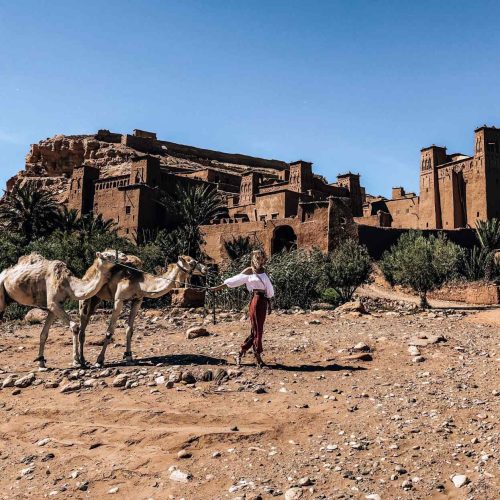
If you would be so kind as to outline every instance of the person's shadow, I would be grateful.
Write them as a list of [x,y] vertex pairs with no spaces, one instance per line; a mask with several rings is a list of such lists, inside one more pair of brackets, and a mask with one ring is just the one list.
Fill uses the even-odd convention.
[[286,365],[278,363],[271,364],[269,363],[265,365],[271,370],[278,370],[294,372],[308,372],[337,371],[355,371],[366,370],[366,368],[357,366],[346,366],[335,364],[330,364],[325,366],[321,365],[310,365],[306,364],[296,365]]

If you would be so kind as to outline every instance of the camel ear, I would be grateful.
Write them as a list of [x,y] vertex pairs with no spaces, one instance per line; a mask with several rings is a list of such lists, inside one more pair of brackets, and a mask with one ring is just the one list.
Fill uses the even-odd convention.
[[102,258],[102,256],[101,252],[96,252],[96,258]]

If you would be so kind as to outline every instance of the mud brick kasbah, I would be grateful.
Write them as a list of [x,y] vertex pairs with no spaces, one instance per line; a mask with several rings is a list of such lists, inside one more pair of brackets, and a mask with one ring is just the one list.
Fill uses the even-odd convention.
[[[213,262],[219,263],[226,258],[224,243],[238,236],[248,236],[263,246],[269,254],[293,247],[308,249],[316,247],[326,252],[333,249],[339,239],[348,235],[356,238],[389,242],[387,231],[414,228],[425,230],[446,230],[450,234],[474,225],[475,221],[500,216],[500,129],[484,126],[474,130],[473,156],[458,153],[448,154],[445,147],[433,145],[420,150],[420,194],[406,193],[403,187],[393,187],[391,199],[367,194],[361,185],[359,174],[348,172],[337,176],[336,182],[330,183],[312,171],[312,163],[301,160],[290,162],[263,159],[239,154],[225,153],[158,140],[154,132],[134,130],[132,134],[120,134],[100,129],[96,134],[72,136],[58,135],[31,146],[24,169],[7,182],[7,191],[27,182],[34,182],[53,191],[60,202],[83,213],[94,213],[115,221],[122,236],[139,240],[146,230],[172,227],[173,222],[159,202],[163,192],[170,192],[177,184],[212,185],[224,198],[227,208],[219,218],[203,228],[206,253]],[[385,232],[384,238],[377,238],[376,227]]]

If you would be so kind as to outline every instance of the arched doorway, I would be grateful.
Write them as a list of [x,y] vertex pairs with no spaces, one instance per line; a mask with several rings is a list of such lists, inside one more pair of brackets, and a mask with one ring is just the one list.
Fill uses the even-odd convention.
[[296,248],[297,244],[297,237],[294,231],[290,226],[284,225],[285,226],[280,226],[275,229],[272,242],[272,254],[278,253],[284,250],[290,250]]

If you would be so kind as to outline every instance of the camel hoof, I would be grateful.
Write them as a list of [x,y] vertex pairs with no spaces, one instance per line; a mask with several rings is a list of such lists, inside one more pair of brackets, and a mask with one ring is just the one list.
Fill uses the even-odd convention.
[[134,360],[133,361],[133,357],[129,356],[128,356],[124,358],[125,363],[128,364],[132,364]]
[[95,368],[103,368],[104,366],[104,361],[97,361],[94,365]]
[[38,371],[41,372],[46,372],[50,370],[47,367],[43,366],[44,367],[40,366],[39,365]]

